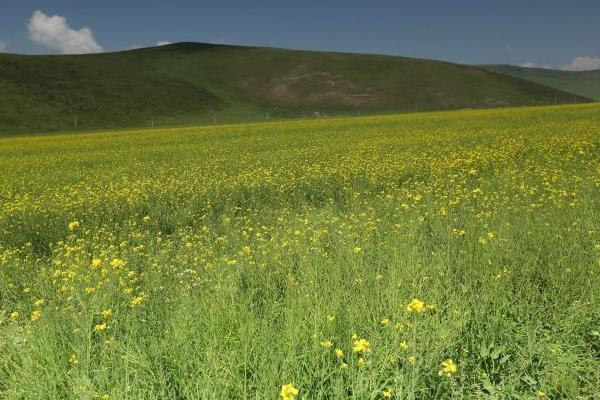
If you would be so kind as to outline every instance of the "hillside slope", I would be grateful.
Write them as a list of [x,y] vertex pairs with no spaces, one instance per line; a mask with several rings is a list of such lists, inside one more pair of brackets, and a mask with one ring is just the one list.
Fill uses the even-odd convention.
[[534,68],[528,68],[509,65],[487,65],[482,67],[488,70],[510,76],[530,81],[589,98],[600,101],[600,70],[586,71],[577,71],[579,72]]
[[282,49],[216,45],[196,43],[179,43],[167,46],[112,53],[82,55],[32,56],[0,54],[0,132],[30,132],[74,129],[76,115],[78,129],[150,126],[152,122],[158,125],[264,119],[266,113],[275,118],[311,115],[316,112],[331,114],[355,114],[478,107],[574,102],[573,96],[565,92],[475,67],[436,61],[387,56],[286,50]]

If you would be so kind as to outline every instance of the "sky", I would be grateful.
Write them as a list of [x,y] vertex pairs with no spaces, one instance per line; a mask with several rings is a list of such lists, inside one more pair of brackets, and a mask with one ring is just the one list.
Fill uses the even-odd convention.
[[58,54],[114,51],[186,41],[281,47],[285,48],[385,54],[444,60],[467,64],[510,64],[572,70],[600,69],[600,0],[410,0],[380,0],[360,1],[314,0],[294,1],[227,0],[211,1],[189,0],[0,0],[0,52],[28,54]]

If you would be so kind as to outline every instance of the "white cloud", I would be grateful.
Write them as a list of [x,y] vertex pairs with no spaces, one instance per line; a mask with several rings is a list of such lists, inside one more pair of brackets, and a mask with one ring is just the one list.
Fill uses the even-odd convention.
[[572,60],[570,64],[565,66],[560,69],[570,71],[582,71],[595,70],[600,69],[600,57],[580,56],[582,57],[576,57]]
[[0,53],[6,52],[7,48],[8,48],[8,44],[6,42],[0,41]]
[[158,41],[156,44],[156,46],[162,46],[171,44],[171,42],[167,40],[163,41]]
[[519,66],[526,68],[531,68],[548,69],[553,69],[553,67],[546,65],[538,65],[531,62],[527,62],[522,64]]
[[70,28],[65,17],[56,15],[52,16],[48,16],[38,9],[33,14],[29,21],[28,28],[30,40],[36,43],[65,54],[99,53],[103,51],[103,47],[98,44],[94,38],[91,30],[85,27],[78,30]]

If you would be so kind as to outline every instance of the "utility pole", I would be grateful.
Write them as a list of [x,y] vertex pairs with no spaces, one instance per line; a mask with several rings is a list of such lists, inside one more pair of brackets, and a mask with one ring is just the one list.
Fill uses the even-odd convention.
[[74,128],[77,129],[77,116],[75,113],[74,118]]
[[213,111],[213,123],[216,124],[216,113],[217,112]]
[[154,129],[154,117],[152,117],[151,122],[151,128]]

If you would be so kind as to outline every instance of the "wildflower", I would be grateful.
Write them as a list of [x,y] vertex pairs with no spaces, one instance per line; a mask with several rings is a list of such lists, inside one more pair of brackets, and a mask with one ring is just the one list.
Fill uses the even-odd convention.
[[362,250],[362,248],[360,247],[354,247],[353,251],[355,254],[359,254]]
[[39,299],[34,302],[34,304],[37,308],[38,307],[42,306],[44,304],[44,300],[43,299]]
[[69,358],[69,363],[73,365],[78,364],[78,360],[75,354],[72,354]]
[[398,322],[397,324],[396,322],[395,329],[400,332],[404,330],[405,329],[405,325],[402,323]]
[[331,348],[333,346],[333,342],[329,340],[328,340],[321,342],[321,346],[327,349]]
[[449,377],[457,373],[457,366],[452,359],[448,359],[442,362],[442,367],[438,373],[441,377],[441,375],[445,375]]
[[96,258],[91,260],[90,266],[93,268],[100,268],[103,260],[99,259]]
[[536,396],[540,398],[544,398],[546,397],[546,393],[545,392],[541,390],[537,390],[536,392]]
[[357,365],[360,367],[364,366],[366,363],[365,359],[363,357],[359,357],[357,361]]
[[336,318],[335,315],[327,315],[326,318],[328,322],[332,322],[335,321]]
[[381,392],[382,397],[387,398],[391,398],[392,396],[392,391],[388,389],[386,389]]
[[416,298],[414,298],[407,306],[406,308],[408,312],[412,312],[421,313],[425,311],[425,307],[426,307],[424,302]]
[[356,353],[365,353],[370,351],[370,344],[368,340],[364,339],[359,339],[354,342],[352,350]]
[[102,317],[105,319],[107,319],[111,317],[112,315],[112,309],[106,309],[101,312]]
[[144,293],[141,293],[140,295],[133,298],[130,303],[131,303],[131,306],[134,307],[138,306],[145,300],[146,296]]
[[68,224],[68,226],[69,230],[73,231],[79,228],[80,226],[80,222],[78,221],[73,221]]
[[342,350],[338,348],[335,349],[335,354],[337,358],[342,358],[344,355],[343,350]]
[[19,316],[20,315],[18,311],[13,311],[10,315],[10,319],[12,320],[16,320]]
[[294,400],[298,395],[299,391],[292,383],[288,383],[290,384],[282,385],[280,393],[282,400]]
[[30,321],[31,320],[33,322],[38,321],[41,317],[41,312],[38,310],[36,310],[31,313]]
[[110,263],[111,267],[115,269],[119,269],[124,267],[126,263],[125,261],[121,259],[115,258]]
[[146,222],[150,221],[150,216],[147,215],[143,217],[143,221]]
[[416,357],[414,356],[410,356],[407,358],[407,362],[412,365],[414,365],[416,362]]
[[105,331],[108,327],[108,325],[104,322],[100,324],[96,324],[93,329],[94,332],[100,332]]
[[344,362],[343,361],[340,367],[342,369],[346,369],[348,368],[348,364]]
[[385,318],[381,320],[380,323],[383,326],[387,326],[389,324],[390,320],[387,318]]
[[405,350],[409,348],[408,344],[405,340],[401,342],[400,341],[399,347],[403,350]]

